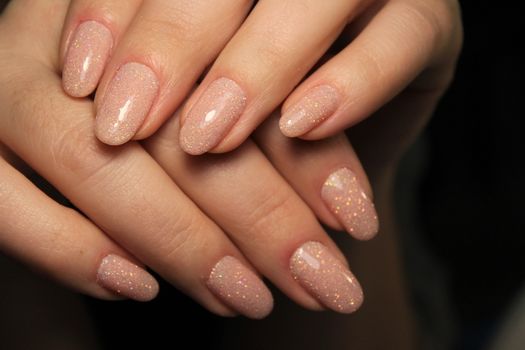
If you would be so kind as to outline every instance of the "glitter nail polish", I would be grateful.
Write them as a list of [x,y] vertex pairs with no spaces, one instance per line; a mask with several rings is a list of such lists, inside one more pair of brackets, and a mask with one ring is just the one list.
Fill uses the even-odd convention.
[[230,256],[226,256],[219,261],[214,267],[211,272],[207,282],[208,288],[226,304],[241,314],[254,319],[260,319],[266,317],[271,311],[273,307],[273,298],[269,290],[258,276],[235,258]]
[[131,140],[143,123],[158,93],[159,83],[155,73],[147,66],[139,63],[131,62],[121,66],[110,83],[106,91],[102,102],[98,110],[95,127],[95,132],[98,139],[103,142],[110,145],[119,145]]
[[308,132],[334,113],[338,109],[340,98],[338,91],[334,88],[328,85],[320,85],[309,90],[299,101],[284,112],[280,120],[280,129],[285,136],[292,137],[300,136]]
[[85,97],[92,93],[95,89],[101,77],[113,43],[112,35],[109,29],[100,23],[95,21],[87,21],[80,24],[77,28],[72,38],[68,48],[64,63],[62,78],[63,87],[65,92],[69,95],[75,97]]
[[348,233],[358,239],[365,240],[372,238],[378,232],[379,224],[377,214],[373,203],[364,192],[353,172],[347,168],[342,168],[332,173],[325,182],[322,188],[321,194],[322,198],[326,204],[344,226]]
[[232,80],[225,78],[219,78],[210,84],[189,112],[180,130],[180,144],[182,149],[189,154],[198,155],[206,152],[213,148],[220,142],[241,116],[246,104],[246,95],[240,86]]
[[97,273],[97,282],[103,287],[121,295],[137,301],[149,301],[155,298],[158,293],[159,287],[157,281],[145,270],[125,259],[116,255],[112,254],[107,256],[102,260]]
[[344,313],[349,313],[353,312],[359,308],[363,301],[363,295],[361,287],[352,273],[346,268],[344,264],[333,256],[327,247],[320,243],[311,241],[304,244],[294,252],[290,260],[290,268],[293,276],[304,288],[321,302],[325,306],[337,312]]

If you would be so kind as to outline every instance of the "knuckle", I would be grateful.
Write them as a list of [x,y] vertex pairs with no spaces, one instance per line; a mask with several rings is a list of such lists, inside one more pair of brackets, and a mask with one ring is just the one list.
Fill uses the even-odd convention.
[[455,17],[456,10],[454,8],[453,1],[445,0],[420,0],[409,4],[405,4],[405,8],[406,20],[410,23],[422,34],[424,39],[432,43],[434,47],[438,47],[448,42],[454,28],[456,22]]
[[254,210],[252,210],[249,214],[244,216],[243,224],[242,225],[246,232],[251,232],[250,237],[253,238],[264,236],[264,233],[271,232],[276,232],[281,230],[282,222],[290,218],[294,213],[293,196],[287,191],[279,191],[275,189],[274,190],[265,192],[264,196],[260,197],[253,201]]
[[156,243],[156,252],[162,256],[165,261],[178,261],[191,258],[191,254],[198,250],[201,243],[199,237],[203,236],[196,233],[202,230],[200,222],[195,216],[191,215],[180,215],[176,218],[166,218],[160,223],[155,223],[152,229],[155,233],[154,240]]
[[[265,36],[263,40],[257,40],[256,42],[264,43],[264,45],[259,45],[256,49],[256,54],[258,58],[262,61],[265,66],[271,67],[282,66],[284,58],[286,57],[289,51],[289,47],[279,39],[274,36]],[[262,37],[265,34],[261,34]]]
[[95,138],[89,124],[80,121],[76,123],[71,123],[64,129],[64,125],[57,126],[54,122],[48,122],[45,131],[51,134],[46,137],[51,141],[49,147],[50,157],[53,163],[54,167],[64,173],[73,175],[78,182],[81,183],[93,178],[104,168],[110,163],[111,157],[104,153],[101,146]]

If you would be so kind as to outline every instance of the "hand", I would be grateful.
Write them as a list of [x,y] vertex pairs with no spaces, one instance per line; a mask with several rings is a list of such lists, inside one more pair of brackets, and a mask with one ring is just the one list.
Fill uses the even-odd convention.
[[[222,0],[211,6],[209,1],[182,0],[176,1],[159,0],[122,2],[115,0],[73,0],[64,26],[60,55],[64,62],[63,84],[66,91],[73,96],[88,96],[100,83],[96,95],[97,113],[96,134],[103,142],[114,145],[149,136],[179,107],[205,69],[213,63],[200,85],[191,95],[181,115],[181,147],[190,154],[230,151],[241,144],[264,119],[285,100],[280,127],[286,136],[318,139],[333,135],[366,118],[404,90],[444,90],[453,75],[454,64],[461,46],[461,26],[458,3],[454,0],[354,0],[334,0],[328,4],[317,1],[260,1],[250,13],[252,1]],[[321,66],[305,81],[295,88],[335,41],[335,56]]]
[[[198,159],[186,155],[177,145],[178,119],[174,118],[153,138],[144,143],[150,154],[139,144],[133,142],[118,148],[105,146],[96,140],[91,131],[93,103],[88,99],[72,99],[64,94],[57,74],[59,61],[56,50],[67,3],[12,1],[0,19],[0,103],[3,107],[0,117],[0,142],[9,148],[0,162],[0,248],[5,252],[18,257],[68,285],[95,297],[112,299],[117,294],[139,300],[149,300],[157,294],[157,282],[138,264],[144,263],[213,312],[223,315],[232,315],[233,311],[255,318],[262,318],[273,308],[271,295],[254,271],[259,271],[294,300],[307,308],[320,309],[321,305],[342,312],[353,312],[362,302],[361,288],[345,264],[344,257],[318,223],[316,216],[333,228],[341,228],[342,222],[355,237],[366,239],[375,234],[377,224],[367,177],[343,135],[323,141],[305,157],[302,146],[282,148],[286,153],[281,155],[272,150],[272,143],[263,136],[257,138],[258,148],[251,141],[232,154]],[[59,205],[44,194],[24,177],[14,154],[42,175],[87,216]],[[307,264],[313,262],[327,269],[313,269]],[[283,156],[294,151],[296,158]],[[334,205],[325,206],[321,199]]]

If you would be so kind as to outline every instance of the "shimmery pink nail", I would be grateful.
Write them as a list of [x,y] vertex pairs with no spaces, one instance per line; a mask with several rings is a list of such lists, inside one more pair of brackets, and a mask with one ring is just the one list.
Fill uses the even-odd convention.
[[221,78],[212,82],[189,112],[180,131],[180,143],[183,150],[189,154],[198,155],[206,152],[213,148],[220,142],[241,116],[246,104],[246,95],[240,86],[232,80],[225,78]]
[[304,134],[312,129],[336,111],[338,107],[340,98],[339,94],[336,89],[328,85],[321,85],[309,90],[304,97],[286,111],[282,116],[280,120],[280,129],[285,136],[292,137],[296,137]]
[[325,182],[322,188],[321,195],[323,199],[330,209],[344,226],[347,231],[353,236],[358,239],[366,240],[371,238],[378,232],[379,224],[377,214],[374,205],[362,189],[354,173],[346,168],[342,168],[331,174]]
[[110,52],[113,42],[111,33],[107,27],[95,21],[87,21],[82,23],[78,26],[74,35],[70,42],[64,64],[62,79],[64,91],[72,97],[84,97],[92,93],[96,87],[103,72],[105,64]]
[[158,292],[159,287],[157,281],[146,271],[138,266],[119,256],[111,254],[105,257],[102,261],[98,269],[97,282],[102,286],[120,295],[139,301],[148,301],[154,299]]
[[363,299],[363,295],[361,287],[356,279],[350,271],[337,259],[330,253],[327,247],[317,242],[307,242],[297,249],[290,260],[290,267],[292,274],[297,281],[324,305],[332,310],[343,313],[351,313],[358,309],[362,303]]
[[141,64],[132,62],[121,66],[110,83],[97,114],[96,121],[95,132],[99,140],[110,145],[119,145],[128,141],[133,137],[140,127],[145,119],[157,95],[159,87],[159,82],[154,72],[148,66]]
[[215,266],[212,271],[207,282],[209,289],[228,305],[240,313],[250,318],[259,319],[266,317],[271,311],[273,307],[273,299],[270,292],[258,276],[235,258],[230,256],[226,256],[219,261]]

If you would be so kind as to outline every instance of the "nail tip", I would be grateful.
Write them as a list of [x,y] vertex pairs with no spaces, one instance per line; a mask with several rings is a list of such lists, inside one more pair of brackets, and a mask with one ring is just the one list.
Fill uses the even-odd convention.
[[[290,138],[294,138],[302,135],[302,133],[300,133],[294,132],[294,129],[289,127],[285,125],[285,122],[281,123],[280,123],[279,127],[282,134],[287,137]],[[282,122],[282,119],[281,120]]]
[[325,307],[333,311],[345,313],[357,310],[362,303],[363,295],[361,287],[349,269],[329,251],[329,249],[320,242],[311,241],[305,243],[295,251],[290,260],[290,269],[295,279],[313,296]]
[[95,133],[100,141],[106,144],[114,146],[121,145],[131,140],[143,124],[146,119],[155,100],[158,94],[159,87],[159,83],[155,73],[149,66],[136,62],[128,62],[120,67],[115,74],[109,85],[108,89],[97,112]]
[[225,78],[219,78],[209,85],[189,111],[181,128],[179,136],[184,149],[186,153],[195,154],[201,154],[205,153],[219,144],[238,121],[244,111],[246,104],[246,95],[243,90],[235,81]]
[[114,254],[110,254],[101,260],[97,273],[97,283],[103,287],[111,291],[117,295],[141,302],[145,302],[153,300],[158,294],[159,290],[159,285],[155,278],[147,271],[124,258]]
[[119,146],[124,144],[130,140],[132,138],[125,138],[115,137],[109,133],[104,130],[100,130],[104,128],[95,127],[95,135],[98,140],[104,144],[110,146]]
[[266,317],[273,308],[273,296],[262,280],[252,271],[245,266],[238,260],[231,256],[226,256],[219,260],[214,266],[206,283],[211,292],[215,295],[227,305],[233,309],[246,317],[257,319]]

